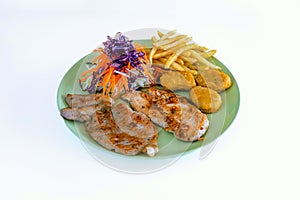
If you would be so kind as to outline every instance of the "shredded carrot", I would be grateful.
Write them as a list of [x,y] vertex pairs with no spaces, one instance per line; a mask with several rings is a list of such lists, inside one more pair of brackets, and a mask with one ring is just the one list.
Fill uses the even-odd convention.
[[104,76],[103,83],[103,93],[104,95],[106,91],[106,87],[111,77],[112,73],[115,69],[115,68],[111,66],[109,69],[108,74],[107,72]]
[[89,73],[91,73],[98,70],[100,67],[95,67],[97,68],[92,68],[82,73],[81,76],[84,76],[88,74]]
[[103,84],[103,82],[99,82],[95,85],[98,87],[102,86]]
[[139,43],[135,42],[134,41],[134,45],[137,50],[139,49],[143,49],[145,47]]
[[94,50],[92,51],[94,52],[103,52],[103,48],[99,48]]
[[106,54],[102,54],[104,53],[100,54],[100,55],[95,57],[92,61],[92,63],[96,63],[97,60],[99,64],[100,59],[102,59],[102,60],[106,58],[107,57]]
[[136,42],[135,41],[134,45],[137,51],[141,51],[145,54],[144,57],[146,61],[146,63],[149,63],[149,61],[147,57],[146,52],[144,49],[144,46]]
[[90,77],[92,76],[92,74],[90,75],[79,79],[79,81],[85,81]]
[[[84,81],[88,79],[88,78],[92,76],[93,72],[95,72],[99,70],[99,69],[103,67],[107,67],[107,66],[109,59],[105,54],[102,54],[100,55],[96,57],[94,57],[98,59],[98,61],[101,59],[100,63],[99,61],[97,64],[97,66],[86,71],[81,74],[81,76],[80,81]],[[84,77],[85,76],[87,77]]]
[[103,72],[102,73],[97,75],[96,78],[100,78],[105,74],[108,72],[109,72],[109,68],[105,68]]
[[111,90],[113,92],[114,91],[115,83],[115,76],[112,76],[109,87],[108,88],[106,92],[107,96]]
[[127,69],[131,70],[129,69],[131,69],[131,65],[129,61],[127,67]]
[[[117,93],[121,92],[122,88],[129,91],[128,80],[124,73],[127,74],[127,72],[124,68],[117,72],[120,73],[114,73],[115,67],[109,64],[111,61],[109,57],[104,52],[103,48],[99,48],[94,50],[93,52],[99,52],[99,55],[92,59],[92,63],[97,65],[96,66],[86,71],[81,74],[81,78],[79,78],[79,82],[85,81],[89,78],[93,77],[93,80],[100,80],[96,83],[92,83],[97,87],[102,87],[102,91],[105,96],[110,94],[117,95],[112,93]],[[137,59],[143,62],[142,66],[144,69],[144,74],[150,77],[152,77],[145,65],[144,66],[145,60],[148,64],[148,60],[146,54],[146,53],[142,45],[134,42],[134,45],[139,52],[143,52],[145,54],[142,59],[142,57]],[[133,67],[129,61],[125,69],[131,70]],[[92,76],[96,73],[95,77]],[[100,70],[102,72],[99,74]]]
[[115,76],[115,83],[119,83],[118,82],[120,79],[122,75],[118,74],[116,75]]

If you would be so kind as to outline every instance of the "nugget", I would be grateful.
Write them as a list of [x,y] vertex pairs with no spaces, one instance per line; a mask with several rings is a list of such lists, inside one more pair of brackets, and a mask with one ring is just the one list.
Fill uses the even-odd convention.
[[190,90],[190,98],[192,101],[202,112],[207,113],[213,113],[219,110],[222,104],[222,100],[220,94],[219,94],[215,91],[209,88],[198,86],[196,87],[195,87]]
[[175,90],[188,90],[197,85],[196,84],[196,83],[193,75],[189,72],[183,72],[172,71],[164,73],[161,77],[160,80],[161,85],[167,89],[174,91]]
[[210,70],[204,70],[196,77],[196,81],[198,85],[203,87],[207,87],[218,92],[221,92],[225,90],[231,86],[232,84],[231,78],[225,73],[224,72],[212,69],[208,69]]

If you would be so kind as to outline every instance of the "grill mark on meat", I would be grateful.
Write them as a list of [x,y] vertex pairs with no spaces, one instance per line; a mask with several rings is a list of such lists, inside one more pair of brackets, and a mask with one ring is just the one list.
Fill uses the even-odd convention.
[[[163,90],[159,90],[154,88],[149,88],[149,93],[152,97],[153,104],[155,104],[156,108],[157,109],[161,112],[166,123],[166,126],[162,127],[167,131],[169,131],[173,133],[179,128],[181,121],[182,116],[179,100],[176,94],[168,92]],[[156,119],[159,120],[161,119]]]
[[158,149],[157,140],[157,134],[151,137],[147,138],[141,138],[129,135],[128,133],[124,132],[118,127],[113,118],[113,114],[112,114],[111,110],[107,109],[105,111],[101,110],[97,111],[93,117],[91,121],[86,123],[86,127],[92,138],[96,141],[101,145],[110,150],[114,150],[115,152],[127,155],[136,155],[141,152],[145,152],[148,156],[153,156],[157,153]]
[[[91,115],[94,114],[95,110],[99,110],[102,109],[104,104],[97,104],[99,105],[94,105],[83,107],[78,108],[74,108],[70,107],[64,108],[60,111],[61,116],[65,118],[66,119],[78,121],[83,122],[91,120]],[[112,106],[109,104],[105,106]]]
[[99,104],[110,104],[112,103],[112,99],[102,94],[98,93],[96,94],[67,94],[66,98],[65,99],[68,105],[73,108],[77,108],[94,105]]
[[[149,156],[154,156],[158,151],[157,138],[158,140],[158,130],[151,137],[143,138],[132,136],[125,132],[120,129],[115,122],[112,112],[111,107],[113,102],[111,98],[102,95],[98,95],[95,102],[94,99],[88,103],[89,106],[85,106],[88,104],[81,102],[85,99],[95,98],[96,96],[86,95],[90,97],[86,97],[83,95],[68,95],[66,101],[71,101],[70,105],[76,106],[74,107],[68,107],[61,110],[61,115],[66,119],[84,122],[86,130],[92,138],[102,146],[107,149],[115,151],[115,152],[127,155],[136,155],[141,152],[143,152]],[[143,118],[136,113],[137,120]]]
[[[162,127],[167,131],[172,132],[177,139],[184,141],[193,141],[197,140],[208,130],[209,122],[206,115],[189,102],[183,97],[177,95],[163,90],[159,90],[155,88],[149,88],[149,94],[143,93],[145,92],[134,91],[129,94],[125,94],[122,98],[127,100],[132,105],[133,109],[144,113],[149,116],[152,121]],[[153,105],[148,109],[141,109],[144,104],[146,108],[148,105]]]
[[184,97],[179,97],[180,103],[182,110],[182,118],[180,126],[176,132],[174,134],[175,137],[181,140],[186,141],[193,141],[197,140],[203,136],[207,130],[209,125],[208,117],[204,114],[198,109],[193,105],[188,102]]
[[167,92],[162,90],[158,90],[154,88],[149,88],[149,94],[142,92],[138,91],[134,91],[130,93],[127,93],[121,97],[126,100],[130,103],[134,110],[141,112],[147,115],[152,121],[165,129],[166,131],[175,132],[178,128],[180,124],[181,114],[181,110],[178,99],[175,94]]
[[132,136],[140,137],[143,138],[147,138],[152,136],[158,133],[158,129],[157,128],[146,115],[140,112],[133,111],[130,107],[122,103],[113,106],[112,111],[112,113],[115,121],[118,126],[122,131],[126,132]]
[[144,113],[144,114],[148,113],[150,109],[153,105],[152,98],[149,94],[142,92],[136,91],[132,91],[134,92],[129,92],[124,94],[121,98],[128,101],[132,105],[134,105],[134,110],[140,112]]

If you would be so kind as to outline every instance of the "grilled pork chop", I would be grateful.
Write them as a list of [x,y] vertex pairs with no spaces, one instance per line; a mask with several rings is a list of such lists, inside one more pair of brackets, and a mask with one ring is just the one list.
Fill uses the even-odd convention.
[[104,147],[110,150],[114,150],[115,152],[127,155],[135,155],[141,152],[145,153],[149,156],[154,156],[158,152],[158,148],[157,141],[158,135],[157,133],[151,137],[145,138],[141,138],[129,135],[128,133],[122,131],[116,124],[113,118],[112,112],[110,107],[104,107],[100,110],[97,110],[94,114],[91,121],[86,123],[86,128],[89,133],[94,140]]
[[185,98],[181,97],[179,97],[181,109],[182,109],[182,116],[180,125],[179,129],[174,132],[174,136],[179,139],[185,141],[193,141],[197,140],[203,135],[204,135],[208,128],[209,124],[208,117],[204,114],[198,109],[193,105],[188,102]]
[[205,133],[209,126],[209,122],[206,115],[204,114],[193,105],[188,102],[185,98],[169,92],[163,90],[159,90],[155,88],[149,88],[149,94],[143,92],[137,91],[132,91],[134,92],[124,94],[122,98],[126,100],[130,103],[134,110],[142,112],[148,116],[155,123],[162,127],[167,131],[174,133],[175,137],[181,140],[186,141],[193,141],[197,140]]
[[92,115],[94,114],[96,110],[100,110],[103,106],[103,104],[96,104],[98,105],[93,105],[77,108],[68,107],[61,109],[61,115],[65,118],[69,120],[73,120],[83,122],[91,120]]
[[[61,110],[61,114],[64,118],[77,121],[84,122],[86,129],[94,140],[104,147],[110,150],[127,155],[135,155],[141,152],[145,153],[149,156],[154,156],[158,151],[157,139],[158,137],[158,131],[153,130],[150,137],[143,138],[130,135],[126,132],[121,130],[115,122],[112,112],[111,108],[113,103],[112,99],[106,96],[100,97],[97,101],[93,101],[96,105],[83,106],[87,103],[82,99],[95,99],[92,93],[91,95],[73,95],[77,97],[72,99],[72,105],[76,105],[76,107],[71,107],[65,108]],[[137,126],[151,126],[148,124],[144,124],[144,121],[139,121]],[[125,127],[128,121],[123,121]],[[138,118],[139,113],[134,113]],[[95,103],[102,102],[99,104]],[[67,97],[70,98],[70,95]]]
[[112,99],[109,97],[99,93],[95,94],[87,94],[89,95],[81,94],[67,94],[66,98],[65,99],[68,105],[73,108],[77,108],[81,107],[94,105],[99,104],[104,104],[102,103],[108,104],[112,103]]
[[130,107],[122,103],[120,103],[112,107],[112,111],[113,117],[116,123],[121,130],[128,133],[129,135],[134,136],[141,138],[146,138],[151,137],[158,133],[158,129],[157,128],[146,115],[140,112],[133,111]]
[[166,130],[171,132],[175,132],[179,128],[180,124],[181,116],[181,109],[179,101],[175,94],[160,90],[157,95],[153,88],[150,88],[151,94],[144,93],[139,91],[133,91],[129,93],[123,94],[122,98],[128,101],[135,111],[141,112],[145,114],[156,124],[162,127]]

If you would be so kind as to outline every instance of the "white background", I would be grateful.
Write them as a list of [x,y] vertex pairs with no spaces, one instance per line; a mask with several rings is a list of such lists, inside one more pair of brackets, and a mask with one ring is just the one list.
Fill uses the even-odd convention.
[[[299,187],[300,173],[299,154],[300,150],[299,111],[299,34],[300,5],[298,0],[273,1],[243,0],[204,1],[180,0],[166,1],[159,0],[145,1],[115,1],[77,0],[69,1],[51,0],[44,1],[2,0],[0,4],[0,54],[1,62],[0,135],[0,199],[189,199],[300,199]],[[78,139],[65,126],[56,107],[56,92],[61,79],[65,73],[77,60],[91,51],[104,40],[106,35],[112,35],[116,32],[149,27],[158,27],[168,29],[174,29],[192,36],[195,41],[212,49],[217,49],[217,57],[231,70],[239,84],[241,95],[241,106],[236,120],[222,136],[212,153],[203,160],[199,160],[199,150],[183,157],[173,165],[156,173],[141,175],[130,175],[114,171],[97,162],[83,147]]]

